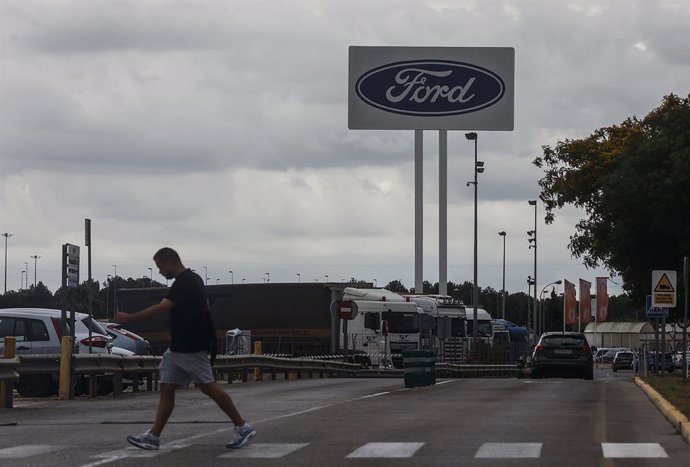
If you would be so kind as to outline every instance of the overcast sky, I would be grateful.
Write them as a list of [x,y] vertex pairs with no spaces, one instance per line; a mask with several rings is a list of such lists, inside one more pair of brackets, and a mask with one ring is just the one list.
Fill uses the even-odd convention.
[[[631,116],[643,117],[671,93],[687,96],[690,86],[690,1],[627,0],[603,2],[541,0],[527,1],[316,1],[0,0],[0,233],[12,233],[7,247],[7,289],[20,289],[25,267],[53,291],[60,286],[61,244],[82,245],[82,281],[86,278],[85,218],[91,218],[93,278],[102,281],[109,275],[143,277],[153,267],[154,279],[161,280],[150,257],[162,245],[177,249],[186,265],[209,277],[209,283],[346,281],[352,278],[385,284],[398,278],[408,287],[414,286],[414,151],[412,131],[349,130],[347,123],[348,46],[514,47],[515,51],[515,129],[511,132],[479,132],[479,158],[487,164],[479,182],[479,285],[501,290],[503,242],[496,232],[506,230],[506,290],[527,292],[527,276],[532,274],[533,258],[525,233],[534,226],[534,208],[526,200],[538,198],[541,172],[531,163],[542,147],[566,138],[579,138]],[[448,136],[448,280],[461,283],[473,278],[473,188],[465,185],[473,176],[473,146],[459,130]],[[555,224],[543,225],[544,208],[538,203],[538,288],[558,279],[590,279],[609,273],[605,269],[587,270],[566,248],[581,213],[571,208],[557,212]],[[424,165],[424,280],[438,282],[438,132],[426,131]],[[610,294],[621,290],[609,283]]]

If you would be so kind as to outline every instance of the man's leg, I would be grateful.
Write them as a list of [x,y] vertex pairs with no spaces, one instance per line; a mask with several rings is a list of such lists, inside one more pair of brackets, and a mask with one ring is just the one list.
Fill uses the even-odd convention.
[[160,388],[159,404],[157,409],[155,421],[150,431],[154,435],[159,436],[173,411],[175,402],[175,393],[177,386],[176,384],[165,383],[161,383]]
[[213,383],[200,384],[199,387],[203,393],[213,399],[216,403],[229,417],[235,426],[241,427],[245,424],[245,420],[241,417],[232,400],[229,394],[222,390],[216,382],[211,382]]

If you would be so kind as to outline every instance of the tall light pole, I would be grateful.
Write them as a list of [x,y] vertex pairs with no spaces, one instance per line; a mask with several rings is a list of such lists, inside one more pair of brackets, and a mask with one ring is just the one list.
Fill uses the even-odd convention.
[[327,274],[325,276],[326,280],[327,284],[329,280],[329,277]]
[[266,282],[269,282],[270,284],[270,274],[271,273],[267,272],[265,273],[267,277]]
[[534,230],[528,232],[528,235],[533,237],[529,239],[529,243],[534,243],[529,247],[534,249],[534,265],[533,278],[535,287],[534,288],[534,317],[535,329],[538,329],[538,312],[537,289],[537,242],[537,200],[529,200],[528,203],[529,205],[534,206]]
[[502,274],[502,311],[501,315],[502,319],[505,319],[505,301],[506,297],[505,282],[505,264],[506,242],[506,237],[507,233],[504,231],[498,232],[499,236],[503,237],[503,251]]
[[33,255],[29,257],[34,259],[34,287],[36,287],[37,283],[37,259],[41,257],[42,256],[37,255]]
[[477,160],[477,144],[478,136],[476,132],[465,133],[466,140],[474,141],[474,181],[467,182],[468,188],[470,184],[474,184],[474,259],[473,292],[473,297],[472,297],[474,312],[473,323],[473,340],[475,344],[478,336],[477,324],[478,293],[477,253],[478,249],[477,241],[478,239],[477,218],[478,174],[484,172],[484,163]]
[[152,269],[150,266],[148,269],[150,272],[150,280],[152,284]]
[[113,319],[117,309],[117,267],[116,265],[112,265],[114,268],[114,276],[113,303]]
[[231,284],[234,284],[234,274],[232,270],[227,271],[231,274]]
[[7,233],[4,233],[0,234],[1,236],[5,237],[5,242],[4,263],[4,293],[8,292],[7,291],[7,246],[8,238],[14,235],[10,233],[5,232]]
[[300,273],[296,273],[296,274],[298,278],[298,284],[301,283],[301,275]]
[[543,299],[542,297],[544,292],[549,286],[562,284],[562,280],[558,280],[553,282],[546,285],[541,291],[539,297],[541,311],[542,315],[541,320],[541,333],[546,332],[545,321],[545,316],[543,303]]

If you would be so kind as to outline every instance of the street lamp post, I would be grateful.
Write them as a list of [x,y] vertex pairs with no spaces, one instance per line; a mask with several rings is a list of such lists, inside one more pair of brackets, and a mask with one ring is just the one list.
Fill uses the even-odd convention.
[[301,283],[301,275],[300,273],[296,273],[296,274],[298,278],[298,284]]
[[541,333],[546,332],[545,319],[544,307],[543,303],[543,299],[542,297],[544,292],[549,286],[562,284],[562,280],[558,280],[553,282],[546,285],[541,291],[539,296],[541,312]]
[[0,235],[5,238],[5,242],[4,263],[4,293],[8,292],[7,291],[7,252],[8,238],[14,235],[6,232],[1,234]]
[[36,287],[37,283],[37,259],[41,257],[42,256],[37,255],[33,255],[29,257],[34,259],[34,287]]
[[152,269],[150,266],[148,269],[150,272],[150,279],[152,285]]
[[538,329],[538,313],[537,290],[537,283],[538,285],[537,276],[537,200],[529,200],[528,203],[529,205],[534,206],[534,230],[528,232],[528,235],[534,237],[529,239],[529,242],[534,244],[529,246],[534,248],[534,265],[533,278],[535,287],[534,288],[534,305],[535,329]]
[[474,185],[474,252],[473,297],[472,297],[474,313],[473,320],[473,340],[475,344],[478,336],[477,324],[478,292],[478,274],[477,270],[478,246],[477,244],[478,238],[477,220],[478,174],[484,172],[484,163],[477,160],[477,144],[478,136],[476,132],[465,133],[466,140],[474,141],[474,181],[467,182],[468,188],[470,184]]
[[326,280],[327,284],[329,280],[329,276],[327,275],[325,275]]
[[507,233],[504,231],[498,232],[499,236],[503,237],[503,251],[502,274],[502,314],[501,312],[502,319],[505,319],[505,301],[506,297],[505,282],[505,263],[506,241],[506,237]]
[[232,270],[229,270],[229,272],[231,275],[231,284],[234,284],[234,274]]
[[534,332],[534,324],[532,321],[533,317],[530,311],[532,298],[531,295],[531,288],[534,283],[532,276],[528,276],[527,281],[528,286],[527,303],[527,324],[530,332]]
[[266,282],[270,283],[270,274],[271,273],[267,272],[265,273],[267,277]]
[[116,265],[112,265],[114,268],[114,275],[113,302],[113,319],[117,309],[117,267]]

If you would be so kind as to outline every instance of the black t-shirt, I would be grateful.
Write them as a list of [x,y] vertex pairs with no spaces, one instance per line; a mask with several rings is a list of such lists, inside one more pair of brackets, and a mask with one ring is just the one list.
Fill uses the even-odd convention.
[[209,310],[205,287],[202,278],[190,269],[187,269],[176,277],[166,297],[174,304],[169,314],[170,330],[171,339],[170,350],[174,352],[191,353],[209,350],[212,336]]

